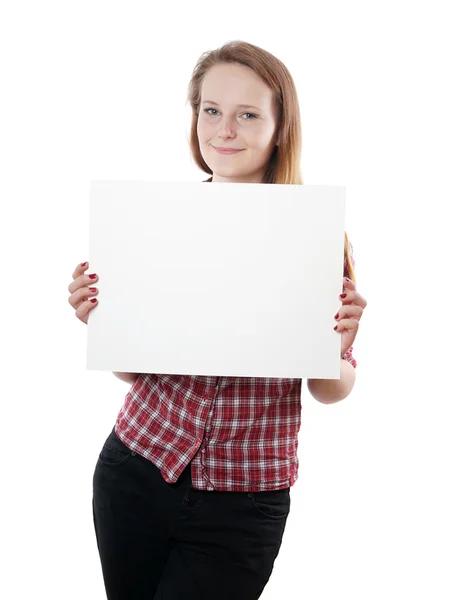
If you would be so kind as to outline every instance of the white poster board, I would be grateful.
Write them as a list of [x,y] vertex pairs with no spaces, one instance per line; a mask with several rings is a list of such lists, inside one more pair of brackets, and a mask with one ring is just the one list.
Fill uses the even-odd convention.
[[334,330],[334,316],[341,304],[344,252],[345,186],[232,183],[123,181],[92,181],[90,199],[89,272],[98,274],[98,305],[89,313],[87,353],[87,368],[91,370],[240,377],[307,378],[337,379],[340,375],[341,335]]

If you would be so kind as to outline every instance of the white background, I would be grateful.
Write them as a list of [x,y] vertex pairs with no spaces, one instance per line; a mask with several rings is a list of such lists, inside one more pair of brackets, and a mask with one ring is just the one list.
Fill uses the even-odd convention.
[[92,476],[99,451],[111,429],[129,386],[110,373],[86,371],[86,326],[76,318],[68,300],[68,286],[76,265],[88,259],[88,193],[91,179],[194,180],[207,179],[191,162],[187,145],[188,109],[184,101],[190,76],[199,54],[236,38],[268,49],[285,63],[297,84],[302,122],[304,184],[346,185],[346,230],[354,247],[358,289],[368,302],[354,346],[358,377],[352,394],[340,403],[324,406],[313,399],[304,385],[302,423],[299,438],[300,477],[291,491],[292,504],[283,543],[262,599],[357,600],[449,597],[449,474],[448,293],[449,114],[448,71],[448,31],[443,2],[340,2],[216,3],[192,2],[156,8],[154,2],[80,1],[16,2],[2,5],[0,27],[1,85],[1,303],[1,446],[2,472],[0,524],[0,600],[105,598],[91,512]]

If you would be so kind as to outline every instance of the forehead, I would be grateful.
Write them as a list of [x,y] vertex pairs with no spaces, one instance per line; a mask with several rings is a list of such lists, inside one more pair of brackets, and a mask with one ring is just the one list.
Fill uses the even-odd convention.
[[270,89],[259,77],[253,70],[246,66],[233,64],[223,64],[212,67],[204,77],[202,88],[202,101],[206,99],[227,104],[246,104],[264,107],[269,107],[272,99],[272,93]]

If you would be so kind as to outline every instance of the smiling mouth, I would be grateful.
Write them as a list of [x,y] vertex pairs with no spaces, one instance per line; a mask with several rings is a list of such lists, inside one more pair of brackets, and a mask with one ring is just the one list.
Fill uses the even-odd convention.
[[226,155],[236,154],[244,150],[239,149],[221,149],[214,147],[214,148],[218,153]]

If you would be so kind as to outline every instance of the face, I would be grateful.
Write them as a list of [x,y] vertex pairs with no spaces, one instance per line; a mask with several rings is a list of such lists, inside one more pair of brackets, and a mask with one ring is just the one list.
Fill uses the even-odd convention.
[[[233,64],[221,64],[210,68],[203,81],[197,131],[202,157],[213,172],[213,182],[237,182],[260,183],[276,142],[275,135],[277,126],[275,105],[270,88],[247,66]],[[216,148],[239,149],[237,153],[220,153]]]

